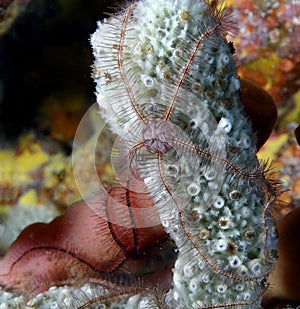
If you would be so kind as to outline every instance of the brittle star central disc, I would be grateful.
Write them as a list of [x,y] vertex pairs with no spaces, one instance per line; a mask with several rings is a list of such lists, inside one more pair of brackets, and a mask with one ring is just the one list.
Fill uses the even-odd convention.
[[176,138],[176,133],[170,122],[165,121],[162,119],[159,118],[155,119],[151,119],[144,129],[143,134],[143,138],[145,146],[148,151],[152,153],[159,153],[163,154],[167,152],[171,148],[173,147],[173,143],[175,136]]

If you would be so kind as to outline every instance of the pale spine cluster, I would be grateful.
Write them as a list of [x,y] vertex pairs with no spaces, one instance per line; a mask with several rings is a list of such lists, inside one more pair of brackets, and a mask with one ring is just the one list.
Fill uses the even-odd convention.
[[[143,125],[131,106],[131,99],[128,95],[128,84],[141,111],[149,118],[162,117],[174,93],[178,89],[174,114],[171,120],[177,137],[184,141],[183,146],[177,145],[163,156],[162,166],[165,174],[161,176],[161,168],[154,155],[143,162],[138,162],[137,167],[157,205],[162,223],[179,248],[179,254],[174,269],[173,288],[166,297],[166,306],[172,308],[220,308],[231,304],[237,308],[256,308],[260,306],[261,296],[267,285],[266,279],[276,258],[276,234],[269,210],[275,196],[275,190],[265,178],[263,168],[256,159],[255,139],[249,122],[243,114],[240,98],[240,84],[232,54],[232,47],[225,39],[229,19],[221,13],[212,12],[205,2],[192,0],[175,1],[167,0],[137,2],[129,17],[125,13],[100,23],[91,40],[95,57],[94,76],[97,86],[97,98],[101,112],[115,133],[125,140],[124,151],[128,150],[141,140]],[[186,144],[193,144],[205,150],[197,152]],[[186,66],[187,72],[180,85],[176,84],[184,72]],[[140,149],[141,156],[146,153],[146,149]],[[202,35],[204,40],[196,47]],[[219,29],[210,32],[214,27]]]

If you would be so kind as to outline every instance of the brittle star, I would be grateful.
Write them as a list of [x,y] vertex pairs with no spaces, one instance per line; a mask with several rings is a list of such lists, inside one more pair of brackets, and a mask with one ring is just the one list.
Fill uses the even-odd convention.
[[[141,109],[138,102],[135,97],[135,93],[133,85],[127,75],[124,63],[123,52],[125,44],[125,39],[127,31],[127,26],[132,16],[135,3],[125,11],[119,38],[119,44],[115,47],[117,51],[117,65],[121,80],[123,84],[130,103],[131,109],[142,123],[142,136],[141,140],[129,149],[129,169],[134,170],[132,162],[135,157],[138,156],[138,151],[144,147],[150,154],[156,154],[160,176],[164,187],[175,204],[177,209],[183,230],[188,239],[192,242],[193,246],[207,262],[211,267],[216,272],[233,279],[247,281],[254,281],[265,277],[269,270],[256,276],[243,277],[223,270],[215,264],[203,249],[196,242],[186,226],[184,211],[174,191],[166,180],[166,176],[162,166],[163,155],[167,153],[176,146],[200,157],[225,165],[227,170],[243,179],[257,181],[267,188],[266,190],[271,190],[271,195],[276,194],[264,176],[264,169],[260,165],[253,173],[239,167],[226,158],[217,156],[207,150],[184,139],[178,138],[178,128],[171,121],[178,102],[178,97],[191,66],[196,56],[198,51],[207,39],[222,30],[224,16],[219,12],[215,14],[221,15],[216,19],[215,24],[211,25],[194,41],[194,45],[186,60],[185,64],[182,68],[177,82],[174,87],[170,87],[173,91],[169,102],[163,117],[147,117]],[[268,204],[262,216],[262,224],[265,230],[265,242],[267,237],[267,228],[265,220],[266,213],[269,206]]]
[[[265,166],[258,163],[253,167],[243,167],[224,156],[220,156],[207,147],[208,141],[201,143],[196,139],[191,138],[178,124],[181,120],[178,114],[188,114],[188,100],[193,96],[198,105],[204,105],[196,96],[186,84],[194,81],[191,73],[194,63],[199,70],[199,54],[206,41],[212,38],[221,36],[227,31],[226,27],[230,24],[224,11],[219,11],[215,8],[209,12],[213,17],[208,25],[200,26],[198,36],[190,40],[188,47],[181,56],[181,62],[176,63],[179,74],[177,80],[170,78],[162,81],[161,93],[151,98],[156,101],[153,108],[146,111],[147,101],[139,88],[140,83],[139,76],[132,67],[128,66],[131,60],[130,51],[126,49],[134,38],[129,36],[127,41],[127,36],[130,31],[130,25],[134,19],[134,10],[136,3],[126,9],[123,16],[120,20],[122,24],[114,23],[109,24],[111,34],[106,38],[111,40],[112,34],[119,39],[111,45],[103,40],[103,45],[99,44],[100,50],[100,60],[105,64],[101,68],[104,72],[104,86],[108,86],[108,95],[105,100],[110,99],[115,118],[119,121],[117,125],[125,130],[125,135],[120,135],[125,141],[124,148],[119,150],[128,156],[128,169],[134,174],[150,179],[155,188],[147,187],[154,198],[159,186],[166,194],[176,213],[185,238],[205,261],[213,271],[228,279],[259,283],[267,276],[272,267],[268,267],[258,274],[252,275],[240,274],[227,269],[223,269],[196,239],[190,229],[185,208],[180,197],[175,188],[169,181],[163,164],[179,149],[184,153],[188,153],[199,159],[194,162],[204,161],[210,163],[217,163],[224,166],[227,173],[236,179],[240,179],[260,187],[267,196],[261,216],[261,222],[264,235],[262,252],[266,251],[268,236],[268,226],[266,219],[271,204],[276,198],[276,192],[272,185],[265,177]],[[151,164],[143,171],[139,168],[139,164],[148,164],[147,161],[156,162],[155,172],[151,171]],[[102,48],[109,50],[109,54],[105,54],[101,60]],[[225,218],[221,218],[219,225],[227,224]],[[143,83],[151,85],[153,81],[149,79]],[[153,179],[144,174],[152,172]],[[226,53],[226,64],[230,61]],[[202,120],[209,121],[204,114]],[[229,306],[245,304],[239,302]],[[212,306],[208,308],[216,308],[221,306]],[[177,160],[181,159],[177,152]],[[109,93],[110,88],[115,92]],[[156,180],[159,180],[159,184],[155,184]],[[158,209],[165,206],[158,205]],[[148,153],[149,157],[143,156]],[[250,304],[251,300],[245,303]],[[221,305],[225,307],[230,305]],[[95,44],[95,48],[99,47]]]

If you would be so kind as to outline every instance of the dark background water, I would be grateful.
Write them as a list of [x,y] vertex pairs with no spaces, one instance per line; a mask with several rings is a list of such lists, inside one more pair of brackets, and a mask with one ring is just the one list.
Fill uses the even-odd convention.
[[[47,115],[43,115],[41,108],[45,103],[46,98],[52,95],[74,96],[78,95],[85,98],[83,105],[83,111],[94,102],[94,85],[90,73],[90,67],[93,61],[92,53],[89,43],[89,38],[96,28],[96,22],[107,16],[106,12],[113,12],[115,6],[122,1],[96,0],[75,0],[71,1],[65,0],[32,0],[27,6],[25,12],[17,19],[9,30],[0,39],[0,142],[16,139],[20,134],[29,129],[43,127],[42,134],[47,134],[47,127],[42,125]],[[61,104],[65,104],[62,99]]]

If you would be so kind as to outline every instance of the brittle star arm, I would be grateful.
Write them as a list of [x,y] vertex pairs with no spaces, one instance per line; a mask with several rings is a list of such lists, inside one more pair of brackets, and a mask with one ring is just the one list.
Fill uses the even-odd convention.
[[192,152],[198,154],[203,157],[205,157],[211,160],[214,160],[220,163],[224,163],[225,164],[227,169],[238,175],[242,178],[252,180],[260,180],[266,182],[265,178],[263,177],[263,173],[258,169],[252,173],[250,172],[245,171],[237,166],[231,162],[226,158],[221,158],[216,156],[212,154],[208,151],[198,146],[188,142],[182,140],[176,139],[172,142],[180,147],[187,149]]
[[[179,223],[182,227],[185,235],[192,245],[205,260],[211,268],[216,272],[224,276],[240,281],[255,281],[260,279],[264,277],[271,271],[272,267],[268,268],[267,270],[256,276],[242,277],[230,272],[225,271],[215,264],[205,251],[201,248],[191,232],[188,228],[187,222],[185,218],[184,210],[180,203],[178,199],[175,195],[171,187],[168,183],[164,172],[162,154],[158,152],[157,157],[160,177],[163,185],[173,201],[176,205],[179,218]],[[187,142],[175,139],[173,143],[182,147],[185,146],[190,150],[194,150],[194,152],[199,153],[208,157],[214,159],[210,153],[192,144],[187,143]],[[199,152],[203,152],[203,154]]]
[[139,150],[144,147],[145,147],[145,145],[144,141],[140,141],[140,142],[134,145],[129,151],[129,168],[130,170],[134,175],[137,174],[137,171],[134,171],[133,162],[133,161],[137,154],[138,150]]
[[[116,287],[116,291],[108,294],[106,295],[101,295],[97,297],[90,300],[84,304],[77,308],[80,309],[90,308],[91,305],[95,304],[100,303],[100,304],[106,301],[123,296],[132,296],[140,293],[144,291],[142,288],[136,287],[132,287],[124,288]],[[96,280],[95,283],[98,283]]]

